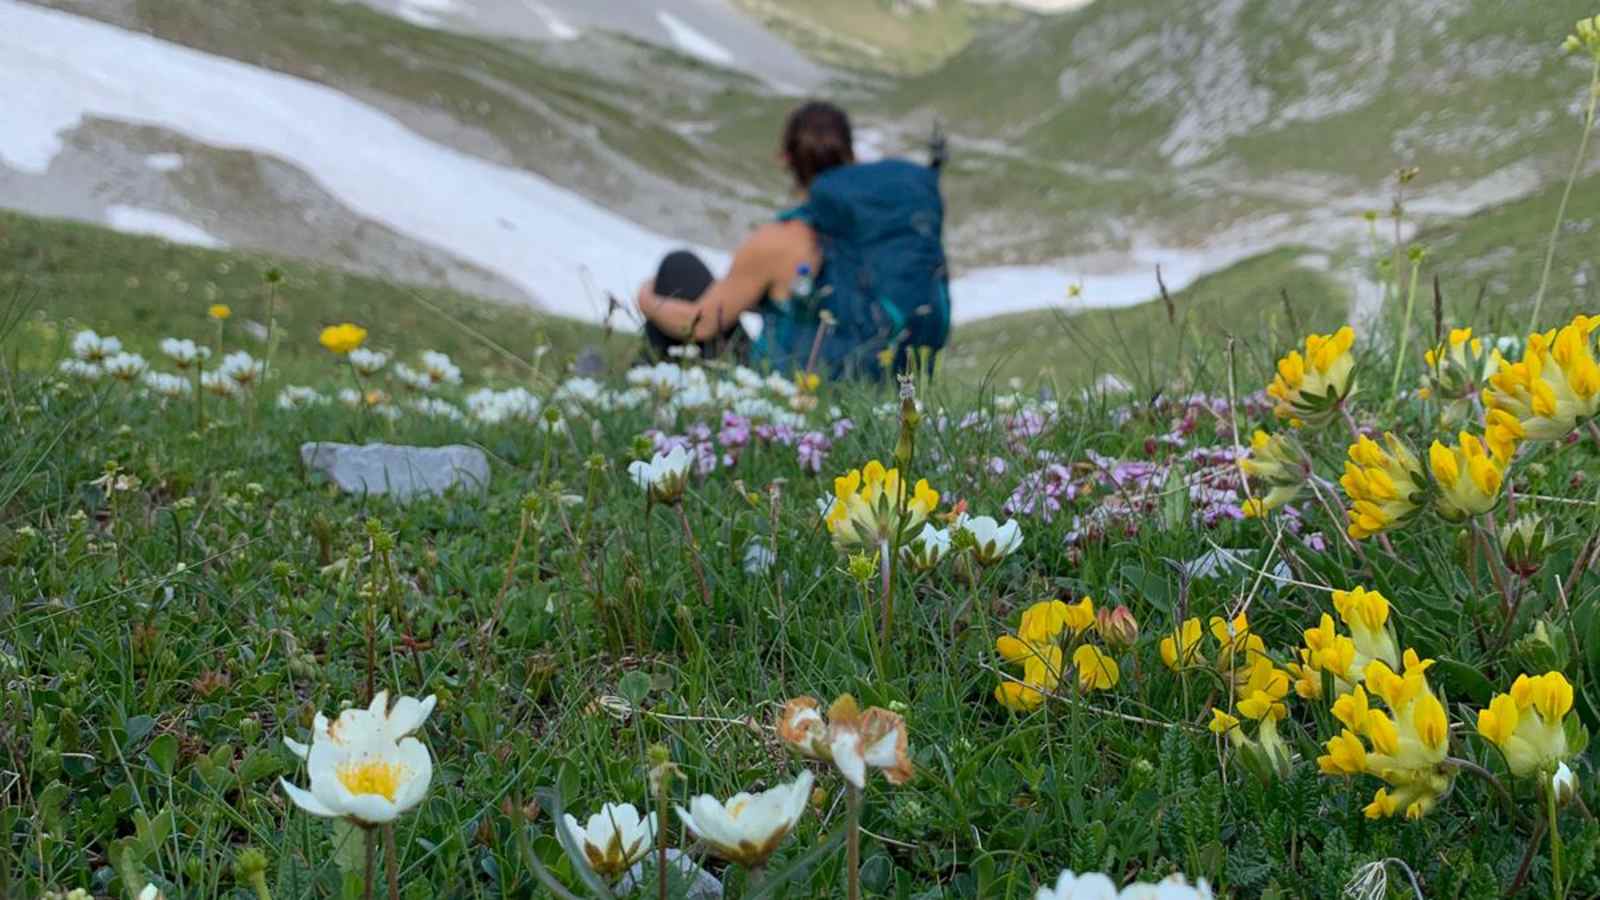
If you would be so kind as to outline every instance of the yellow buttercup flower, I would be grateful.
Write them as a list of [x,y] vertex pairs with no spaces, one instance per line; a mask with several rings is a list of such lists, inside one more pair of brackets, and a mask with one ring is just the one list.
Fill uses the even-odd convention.
[[1073,664],[1077,674],[1079,690],[1085,693],[1100,690],[1108,690],[1115,687],[1120,679],[1120,671],[1117,661],[1094,645],[1085,643],[1079,646],[1073,655]]
[[1352,327],[1346,326],[1331,335],[1308,335],[1304,342],[1304,353],[1294,349],[1278,361],[1276,375],[1266,392],[1277,401],[1275,412],[1279,418],[1297,426],[1302,424],[1321,425],[1333,418],[1346,398],[1355,390],[1354,359],[1351,351],[1355,336]]
[[1504,466],[1495,459],[1484,441],[1466,432],[1461,432],[1457,446],[1448,447],[1436,440],[1430,449],[1430,470],[1441,491],[1437,501],[1437,509],[1447,520],[1458,521],[1488,512],[1496,505],[1504,478]]
[[1199,649],[1203,633],[1201,621],[1197,618],[1191,618],[1186,620],[1169,636],[1162,639],[1159,644],[1159,651],[1165,665],[1170,669],[1176,671],[1186,667],[1203,664],[1206,659]]
[[1348,532],[1352,538],[1360,540],[1393,528],[1413,514],[1425,499],[1425,481],[1420,464],[1410,449],[1390,432],[1384,435],[1387,450],[1363,435],[1348,450],[1348,459],[1340,483],[1352,503],[1348,513]]
[[1516,363],[1503,363],[1491,377],[1482,397],[1486,409],[1504,411],[1517,419],[1528,441],[1562,440],[1582,422],[1600,412],[1600,365],[1594,354],[1594,331],[1600,324],[1600,317],[1579,316],[1562,328],[1530,335],[1523,359]]
[[919,480],[909,494],[897,468],[886,468],[874,459],[863,467],[836,478],[834,497],[825,515],[825,522],[836,544],[842,547],[858,544],[875,546],[893,539],[897,531],[907,531],[922,523],[938,506],[940,495],[924,480]]
[[1294,500],[1300,492],[1310,472],[1310,462],[1304,451],[1294,439],[1286,435],[1270,435],[1258,429],[1252,437],[1250,455],[1237,461],[1241,471],[1266,491],[1262,496],[1249,498],[1240,507],[1246,517],[1258,518]]
[[1501,750],[1512,773],[1519,777],[1550,772],[1570,756],[1566,718],[1573,705],[1573,688],[1561,672],[1552,671],[1540,676],[1520,675],[1514,683],[1510,692],[1494,695],[1488,708],[1478,711],[1477,732]]
[[358,348],[363,344],[367,336],[367,330],[350,322],[326,327],[321,331],[319,340],[321,345],[329,351],[338,355],[345,355]]
[[213,304],[208,309],[208,313],[209,317],[215,320],[222,321],[228,319],[231,315],[231,308],[224,304]]

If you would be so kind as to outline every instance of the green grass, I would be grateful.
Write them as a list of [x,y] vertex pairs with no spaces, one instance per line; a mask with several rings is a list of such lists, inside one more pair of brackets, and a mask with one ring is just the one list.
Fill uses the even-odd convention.
[[[230,867],[245,846],[264,852],[273,897],[359,897],[362,858],[329,824],[291,807],[275,780],[307,777],[280,739],[306,739],[312,714],[363,700],[370,615],[379,687],[440,699],[421,736],[435,762],[431,792],[396,828],[402,897],[540,897],[528,854],[580,892],[573,865],[551,836],[556,803],[586,815],[608,800],[647,803],[646,748],[661,743],[681,772],[673,797],[770,786],[800,771],[765,727],[786,697],[845,693],[904,713],[916,775],[898,788],[873,775],[865,797],[862,879],[868,897],[1026,898],[1064,867],[1150,881],[1177,870],[1208,879],[1223,897],[1334,898],[1365,863],[1403,859],[1430,895],[1488,898],[1511,894],[1525,852],[1530,893],[1542,896],[1552,877],[1532,780],[1516,778],[1473,732],[1474,711],[1522,672],[1561,668],[1577,686],[1577,717],[1597,728],[1595,640],[1600,580],[1572,560],[1593,529],[1594,442],[1534,447],[1514,472],[1519,512],[1540,511],[1562,539],[1504,615],[1493,569],[1430,511],[1357,553],[1337,539],[1334,514],[1302,497],[1303,532],[1326,536],[1320,548],[1262,522],[1197,519],[1188,490],[1160,481],[1149,496],[1094,480],[1088,451],[1197,473],[1188,450],[1231,445],[1233,428],[1276,427],[1259,413],[1198,414],[1183,447],[1161,442],[1183,410],[1135,404],[1130,417],[1071,401],[1032,438],[1007,429],[1000,413],[930,393],[911,468],[974,513],[995,513],[1042,452],[1074,465],[1083,486],[1052,520],[1024,516],[1022,550],[990,569],[950,559],[930,575],[895,572],[897,628],[879,651],[877,577],[854,582],[815,514],[833,476],[895,447],[897,421],[875,410],[882,395],[843,384],[823,385],[812,424],[825,428],[836,405],[857,423],[813,474],[784,446],[752,443],[733,465],[693,479],[681,511],[649,506],[624,472],[641,432],[718,423],[718,411],[568,411],[569,432],[402,419],[392,425],[337,407],[294,413],[258,406],[212,403],[199,430],[187,402],[164,406],[118,385],[68,383],[0,367],[0,726],[8,774],[0,811],[0,894],[25,897],[78,886],[121,899],[152,878],[170,900],[251,896]],[[1204,661],[1181,677],[1163,667],[1157,644],[1177,620],[1248,609],[1252,630],[1281,665],[1329,606],[1327,587],[1382,589],[1402,644],[1438,661],[1427,676],[1448,698],[1451,755],[1487,767],[1512,794],[1507,807],[1485,781],[1465,773],[1422,821],[1364,818],[1377,779],[1320,776],[1315,758],[1337,730],[1327,702],[1290,697],[1282,732],[1294,757],[1285,774],[1261,780],[1203,726],[1230,695],[1207,637]],[[5,271],[21,262],[85,321],[145,347],[181,316],[198,318],[203,280],[221,257],[61,225],[20,249],[9,218]],[[998,707],[994,635],[1017,628],[1020,609],[1050,595],[1127,607],[1143,626],[1112,691],[1056,699],[1029,715]],[[481,445],[494,461],[490,489],[410,504],[341,495],[300,470],[301,441],[350,438]],[[1249,268],[1311,308],[1316,288],[1285,250],[1174,298],[1194,339],[1171,353],[1188,378],[1170,392],[1228,394],[1215,345],[1228,324],[1275,316],[1273,294],[1235,296]],[[371,315],[376,334],[404,355],[431,345],[438,334],[362,282],[285,265],[289,340],[280,375],[337,387],[338,368],[312,351],[289,374],[289,345],[307,343],[323,309]],[[771,867],[781,874],[824,847],[778,896],[844,897],[839,776],[816,764],[820,794]],[[1385,358],[1363,344],[1356,418],[1424,446],[1438,432],[1431,409],[1384,395]],[[1559,816],[1571,898],[1600,893],[1600,829],[1575,805]],[[1287,565],[1295,583],[1276,586],[1248,573],[1181,579],[1174,565],[1217,546],[1256,549]],[[1139,310],[1101,315],[1103,338],[1153,343],[1165,323]],[[1336,476],[1348,437],[1336,426],[1299,434],[1323,477]],[[1239,394],[1263,384],[1283,340],[1236,355]],[[239,317],[257,314],[260,269],[219,274]],[[6,321],[3,359],[38,354],[36,325]],[[1138,495],[1134,513],[1096,539],[1068,535]],[[751,575],[742,563],[752,538],[779,551],[771,571]],[[1572,758],[1588,808],[1600,802],[1591,752]],[[138,480],[112,492],[96,481],[112,462]],[[711,863],[745,897],[745,873]],[[124,304],[85,305],[120,284]],[[1533,636],[1538,618],[1550,618],[1554,647]],[[1257,331],[1282,335],[1299,329],[1262,321]],[[472,382],[509,373],[468,369]],[[509,341],[514,322],[487,322]]]
[[[325,374],[328,359],[316,341],[322,326],[351,320],[369,327],[374,346],[414,354],[428,348],[447,353],[460,365],[496,377],[528,379],[536,361],[549,378],[591,344],[615,364],[630,358],[636,338],[606,335],[596,326],[442,290],[401,286],[321,266],[256,254],[194,248],[91,226],[0,212],[0,297],[30,311],[21,326],[28,339],[11,344],[22,365],[35,368],[61,354],[75,329],[87,328],[122,337],[129,347],[160,364],[156,343],[163,337],[184,337],[211,344],[217,329],[206,313],[213,302],[231,306],[235,317],[227,325],[229,342],[262,357],[266,341],[246,336],[246,321],[266,326],[271,304],[278,334],[272,362],[291,378]],[[267,272],[276,271],[283,280],[269,291]],[[535,359],[540,346],[550,348],[542,359]],[[488,336],[498,347],[486,344],[479,336]]]

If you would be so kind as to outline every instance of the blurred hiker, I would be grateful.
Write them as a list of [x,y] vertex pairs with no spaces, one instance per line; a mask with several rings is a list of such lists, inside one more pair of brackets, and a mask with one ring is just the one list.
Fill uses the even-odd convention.
[[[879,378],[931,357],[947,341],[950,315],[947,268],[942,240],[943,205],[938,186],[939,150],[930,166],[895,159],[856,164],[850,123],[845,111],[825,102],[808,102],[792,112],[785,125],[779,159],[793,178],[798,203],[755,230],[737,250],[727,274],[719,280],[695,254],[679,250],[664,258],[654,280],[641,286],[637,300],[652,353],[667,357],[673,346],[694,343],[705,358],[728,353],[751,365],[785,373],[804,371],[839,377]],[[763,325],[753,340],[740,324],[741,313],[758,313]]]

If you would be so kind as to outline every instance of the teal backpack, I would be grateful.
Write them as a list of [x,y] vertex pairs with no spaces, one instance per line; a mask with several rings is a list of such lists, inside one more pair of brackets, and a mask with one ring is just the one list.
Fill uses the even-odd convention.
[[[927,360],[947,343],[950,325],[948,273],[943,244],[943,206],[936,168],[902,160],[886,160],[831,169],[814,180],[806,203],[781,215],[781,219],[806,221],[820,237],[823,264],[809,296],[793,296],[786,302],[769,301],[762,308],[764,327],[754,351],[755,360],[783,373],[811,368],[830,377],[878,379],[913,366],[917,351],[927,351]],[[833,324],[822,329],[822,312],[830,314]],[[881,360],[893,360],[886,371]]]

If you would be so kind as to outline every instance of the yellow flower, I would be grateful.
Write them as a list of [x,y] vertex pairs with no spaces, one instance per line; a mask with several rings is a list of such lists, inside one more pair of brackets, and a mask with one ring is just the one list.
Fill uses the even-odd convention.
[[1326,745],[1327,755],[1318,757],[1317,762],[1321,772],[1331,775],[1355,775],[1365,773],[1368,755],[1365,746],[1356,734],[1345,728],[1339,735],[1329,740]]
[[808,393],[813,393],[817,391],[821,381],[820,375],[810,372],[799,371],[795,375],[795,384],[800,391]]
[[1191,618],[1186,620],[1169,636],[1162,639],[1159,644],[1159,651],[1165,665],[1170,669],[1177,671],[1183,668],[1204,663],[1205,659],[1199,647],[1202,636],[1202,626],[1199,618]]
[[1120,673],[1117,661],[1092,644],[1081,644],[1073,654],[1073,664],[1077,672],[1079,691],[1086,692],[1112,689],[1119,683]]
[[907,497],[907,487],[896,468],[887,469],[875,459],[862,468],[835,479],[834,498],[825,515],[825,522],[836,544],[842,547],[857,544],[874,546],[892,539],[897,530],[903,532],[914,528],[926,520],[939,503],[940,494],[920,479]]
[[1348,591],[1333,591],[1332,602],[1341,619],[1350,630],[1356,656],[1349,667],[1338,673],[1353,681],[1373,659],[1383,660],[1391,667],[1400,664],[1400,656],[1389,614],[1389,602],[1381,593],[1358,587]]
[[1096,614],[1093,602],[1090,597],[1083,597],[1078,603],[1069,605],[1063,604],[1066,610],[1065,625],[1075,636],[1094,626],[1096,621]]
[[1447,520],[1458,521],[1487,512],[1496,505],[1504,477],[1504,467],[1491,454],[1485,442],[1466,432],[1461,432],[1457,446],[1449,448],[1436,440],[1430,449],[1430,469],[1441,491],[1437,504],[1438,511]]
[[1441,404],[1441,421],[1451,424],[1463,422],[1472,412],[1472,398],[1479,392],[1482,382],[1497,369],[1502,360],[1497,350],[1486,349],[1482,340],[1473,336],[1471,328],[1459,328],[1450,330],[1446,343],[1431,348],[1424,354],[1425,364],[1422,386],[1418,389],[1419,396],[1438,400]]
[[1323,696],[1322,683],[1319,669],[1310,662],[1312,654],[1308,649],[1299,649],[1300,662],[1290,662],[1286,664],[1294,680],[1294,688],[1297,695],[1304,699],[1317,700]]
[[1287,717],[1288,708],[1284,700],[1290,689],[1291,681],[1288,673],[1277,668],[1266,655],[1255,656],[1249,669],[1244,683],[1239,689],[1237,708],[1240,714],[1252,720],[1261,720],[1269,718],[1276,721]]
[[995,698],[1004,707],[1014,712],[1029,712],[1039,707],[1044,702],[1044,695],[1037,689],[1025,684],[1013,681],[1005,681],[995,688]]
[[[1319,770],[1328,775],[1370,774],[1386,782],[1365,811],[1373,819],[1403,813],[1413,819],[1426,814],[1450,787],[1455,773],[1446,766],[1450,727],[1443,703],[1427,684],[1425,673],[1433,661],[1422,659],[1410,648],[1404,652],[1404,672],[1398,674],[1383,660],[1374,660],[1366,666],[1364,682],[1336,700],[1332,708],[1333,715],[1344,727],[1340,734],[1326,743],[1327,755],[1318,758]],[[1384,702],[1387,712],[1370,704],[1372,697]]]
[[1303,424],[1322,425],[1333,418],[1343,402],[1354,390],[1354,359],[1351,352],[1354,340],[1353,328],[1346,326],[1331,335],[1308,335],[1304,342],[1305,353],[1294,349],[1278,361],[1276,376],[1266,390],[1277,402],[1275,410],[1278,417],[1295,425]]
[[1360,540],[1394,527],[1414,513],[1425,498],[1424,479],[1419,462],[1410,449],[1391,433],[1385,433],[1387,450],[1363,435],[1349,448],[1345,471],[1340,483],[1352,504],[1348,514],[1348,532],[1352,538]]
[[1059,600],[1053,599],[1034,604],[1023,612],[1018,630],[1019,635],[1024,642],[1042,643],[1056,639],[1066,627],[1071,611],[1067,604]]
[[1573,687],[1559,671],[1552,671],[1539,676],[1520,675],[1514,683],[1510,693],[1495,695],[1488,708],[1478,711],[1477,727],[1478,733],[1502,751],[1513,774],[1520,777],[1551,771],[1570,755],[1565,720],[1573,705]]
[[1242,612],[1231,621],[1215,615],[1209,621],[1210,632],[1219,645],[1217,663],[1219,671],[1230,671],[1235,667],[1235,656],[1243,655],[1246,664],[1250,663],[1254,655],[1264,655],[1267,651],[1261,638],[1251,633],[1246,614]]
[[[1058,686],[1063,669],[1063,650],[1055,641],[1062,628],[1059,617],[1052,619],[1051,602],[1065,608],[1059,601],[1048,601],[1036,605],[1024,613],[1024,629],[1021,638],[1003,634],[996,641],[996,651],[1005,663],[1024,666],[1022,682],[1004,681],[996,688],[995,697],[1004,706],[1015,711],[1029,711],[1044,702],[1044,692],[1052,691]],[[1029,612],[1036,613],[1030,621]]]
[[[1324,613],[1317,627],[1305,630],[1303,634],[1305,649],[1302,653],[1302,659],[1308,668],[1316,672],[1326,671],[1345,683],[1352,682],[1361,669],[1356,665],[1357,653],[1354,640],[1337,632],[1331,615]],[[1315,683],[1315,691],[1320,695],[1320,678]]]
[[1576,24],[1574,33],[1568,36],[1562,44],[1562,49],[1567,52],[1587,52],[1600,62],[1600,15],[1590,18],[1582,19]]
[[1579,315],[1569,324],[1559,329],[1530,335],[1523,359],[1516,363],[1503,363],[1490,378],[1482,396],[1486,409],[1502,411],[1517,419],[1527,439],[1537,441],[1561,440],[1572,432],[1580,422],[1600,412],[1600,365],[1595,358],[1593,333],[1600,324],[1600,318]]
[[1212,708],[1213,718],[1208,727],[1214,733],[1221,735],[1230,733],[1238,729],[1240,723],[1239,719],[1218,708]]
[[330,352],[340,355],[345,355],[358,348],[363,344],[367,335],[367,330],[350,322],[326,327],[320,333],[320,344]]
[[1527,436],[1519,418],[1504,410],[1490,409],[1485,413],[1485,441],[1495,459],[1503,465],[1510,462],[1519,444]]
[[1294,439],[1286,435],[1270,435],[1258,429],[1252,437],[1250,455],[1237,461],[1240,470],[1261,488],[1267,489],[1264,495],[1247,499],[1241,506],[1241,510],[1248,518],[1258,518],[1296,499],[1310,471],[1309,460],[1304,451]]
[[215,320],[222,321],[228,319],[231,315],[231,308],[223,304],[213,304],[208,309],[208,313],[209,317]]

